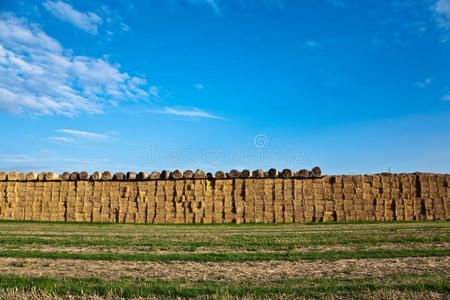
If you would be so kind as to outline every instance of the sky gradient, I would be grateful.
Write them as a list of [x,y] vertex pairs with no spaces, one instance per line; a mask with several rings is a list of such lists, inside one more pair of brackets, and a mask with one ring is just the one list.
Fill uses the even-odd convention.
[[224,0],[22,1],[2,0],[0,4],[0,127],[0,169],[6,171],[149,171],[167,169],[202,169],[209,171],[237,169],[276,168],[309,169],[317,165],[327,174],[345,174],[418,171],[448,173],[450,167],[450,0],[359,1],[343,0]]

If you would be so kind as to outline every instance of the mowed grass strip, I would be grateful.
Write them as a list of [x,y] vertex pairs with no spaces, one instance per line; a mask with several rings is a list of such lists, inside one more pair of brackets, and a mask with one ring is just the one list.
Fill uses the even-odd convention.
[[[199,226],[183,225],[185,230],[181,233],[166,232],[162,233],[150,226],[148,232],[144,233],[126,235],[78,234],[74,233],[70,235],[62,234],[46,234],[39,231],[35,233],[31,230],[27,233],[15,233],[15,231],[0,232],[0,247],[16,249],[21,247],[30,246],[77,247],[96,247],[113,250],[117,248],[150,251],[166,250],[177,251],[195,251],[201,247],[202,251],[227,250],[259,251],[263,250],[290,251],[298,248],[328,246],[377,246],[387,244],[397,245],[402,244],[412,245],[417,244],[450,243],[449,227],[437,227],[431,231],[423,232],[422,224],[429,226],[429,223],[417,223],[417,228],[402,230],[402,222],[396,227],[389,223],[384,227],[374,224],[367,225],[359,231],[337,232],[333,230],[329,232],[295,232],[283,233],[262,231],[267,226],[262,226],[260,232],[247,233],[244,228],[240,226],[241,230],[230,233],[227,227],[219,227],[213,226],[208,230],[199,230],[204,228]],[[366,232],[367,227],[377,225],[377,230]],[[20,223],[11,223],[9,228],[25,225]],[[55,227],[73,227],[73,225],[56,224]],[[128,225],[130,233],[134,233],[133,228],[144,228],[140,226],[132,227]],[[81,224],[80,227],[92,228],[92,225]],[[111,228],[116,228],[117,224],[111,224]],[[106,228],[105,224],[99,228]]]
[[123,239],[111,237],[95,238],[82,236],[60,237],[22,237],[18,236],[12,237],[0,237],[0,245],[4,245],[10,248],[16,248],[28,245],[38,246],[71,247],[134,248],[145,248],[152,251],[163,250],[189,250],[194,251],[200,247],[213,249],[215,248],[239,250],[253,251],[264,250],[275,250],[284,251],[293,250],[297,248],[319,246],[334,246],[338,245],[347,246],[355,245],[374,246],[385,244],[415,244],[420,243],[424,244],[437,243],[450,243],[450,235],[437,235],[439,234],[418,237],[413,234],[409,233],[407,235],[392,237],[385,235],[368,236],[368,237],[339,234],[319,234],[316,236],[293,236],[289,239],[277,236],[257,236],[253,237],[237,236],[224,238],[218,237],[218,240],[207,240],[203,241],[189,240],[183,240],[151,239],[139,238]]
[[128,224],[106,223],[66,222],[18,221],[0,221],[0,231],[46,231],[66,233],[126,233],[135,233],[139,234],[158,233],[168,233],[172,235],[183,234],[189,229],[198,233],[213,231],[219,231],[225,233],[231,233],[240,231],[249,233],[256,232],[260,233],[273,231],[279,233],[293,231],[310,231],[310,232],[327,230],[328,231],[349,231],[372,230],[405,230],[409,229],[422,230],[445,228],[449,229],[450,221],[370,221],[346,222],[320,223],[260,224],[152,224]]
[[129,261],[157,261],[161,262],[180,261],[211,262],[223,262],[228,261],[232,262],[253,261],[268,261],[273,260],[288,261],[311,260],[327,260],[350,259],[385,258],[420,257],[437,257],[450,256],[450,249],[434,249],[413,248],[409,249],[393,249],[365,250],[319,251],[315,252],[311,251],[305,252],[258,252],[236,253],[231,252],[189,253],[158,254],[154,253],[143,253],[139,254],[121,253],[113,253],[109,252],[103,253],[77,253],[45,251],[0,250],[0,257],[27,258],[66,259],[83,260],[103,260],[112,261],[116,260]]
[[12,287],[25,291],[40,290],[47,294],[64,295],[88,295],[111,296],[130,298],[139,297],[147,297],[155,295],[169,297],[198,297],[213,296],[218,298],[228,296],[241,297],[245,296],[260,297],[274,297],[282,295],[312,297],[343,296],[360,298],[368,292],[394,290],[403,292],[407,291],[418,292],[435,292],[445,295],[450,293],[450,281],[448,276],[436,274],[401,274],[386,276],[347,279],[349,278],[289,279],[266,281],[243,280],[237,281],[224,281],[202,280],[191,281],[181,280],[154,280],[136,279],[106,280],[98,278],[70,278],[36,277],[13,275],[0,275],[0,289],[6,289]]

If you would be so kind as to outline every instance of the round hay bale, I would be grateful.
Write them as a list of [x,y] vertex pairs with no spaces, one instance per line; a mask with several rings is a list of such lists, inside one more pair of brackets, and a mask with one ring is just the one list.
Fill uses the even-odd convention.
[[136,180],[137,176],[138,175],[134,172],[127,172],[126,176],[126,180],[131,181]]
[[75,181],[79,179],[80,175],[80,173],[76,172],[72,172],[70,175],[70,180]]
[[296,175],[297,177],[302,178],[308,178],[309,176],[309,171],[305,169],[302,169],[298,171]]
[[161,173],[158,171],[153,171],[150,175],[150,179],[152,180],[156,180],[161,178]]
[[140,171],[142,172],[139,172],[137,176],[137,180],[147,180],[149,176],[150,175],[146,172]]
[[91,175],[91,180],[96,181],[101,180],[102,178],[102,173],[97,171],[95,172]]
[[72,175],[68,172],[65,172],[61,174],[60,177],[61,180],[68,180],[70,179],[70,175]]
[[175,180],[182,179],[183,177],[183,173],[182,171],[177,169],[178,170],[173,171],[171,174],[171,178]]
[[281,177],[286,179],[289,178],[293,177],[294,173],[291,169],[284,169],[281,173]]
[[50,181],[59,180],[59,174],[58,174],[54,172],[47,172],[44,177],[45,182],[46,181]]
[[194,177],[194,173],[193,171],[188,169],[189,170],[185,170],[183,174],[183,177],[186,179],[190,179]]
[[215,177],[213,173],[209,172],[206,174],[206,175],[208,179],[214,179]]
[[271,168],[270,170],[269,168],[268,174],[269,178],[278,178],[279,173],[277,169],[273,168]]
[[215,174],[215,178],[218,179],[225,179],[226,177],[226,176],[225,172],[221,171],[217,171]]
[[7,179],[7,173],[2,171],[1,173],[0,171],[0,180],[4,181],[5,180]]
[[242,170],[241,174],[241,178],[250,178],[252,176],[252,172],[250,170],[246,169],[245,169],[243,170]]
[[85,171],[81,171],[83,172],[80,172],[79,177],[80,180],[89,180],[90,176],[91,175],[87,172]]
[[35,172],[29,172],[28,174],[27,172],[26,179],[28,181],[33,181],[37,180],[38,176],[39,175]]
[[230,171],[229,174],[229,178],[239,178],[241,174],[241,172],[235,169],[234,169]]
[[10,181],[17,181],[18,179],[18,173],[14,171],[10,172],[7,175],[7,180]]
[[112,172],[108,171],[104,171],[102,174],[102,180],[107,181],[107,180],[111,180],[113,179],[113,175]]
[[258,170],[254,170],[252,173],[252,177],[255,178],[264,178],[264,171],[261,169],[256,169]]
[[17,175],[17,180],[20,181],[26,181],[26,174],[21,172],[20,171]]
[[311,171],[311,176],[315,178],[321,177],[322,173],[321,169],[320,168],[316,166],[317,167],[314,167]]
[[41,172],[40,174],[39,172],[38,179],[40,181],[45,181],[46,172]]
[[167,180],[170,179],[170,173],[172,173],[168,170],[163,170],[161,173],[161,179]]
[[125,174],[122,172],[118,172],[114,174],[113,179],[117,181],[123,181],[125,178]]
[[197,169],[194,175],[194,178],[199,179],[204,179],[206,178],[206,174],[203,170],[199,169]]

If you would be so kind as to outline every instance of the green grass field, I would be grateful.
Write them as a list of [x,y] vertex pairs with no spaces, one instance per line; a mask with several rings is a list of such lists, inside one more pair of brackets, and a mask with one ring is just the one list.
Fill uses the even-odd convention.
[[14,299],[21,298],[50,299],[75,296],[83,299],[110,298],[175,298],[179,297],[200,298],[317,298],[344,299],[349,298],[390,299],[447,299],[450,295],[450,221],[411,222],[302,224],[194,225],[151,225],[27,222],[4,222],[0,223],[0,298]]

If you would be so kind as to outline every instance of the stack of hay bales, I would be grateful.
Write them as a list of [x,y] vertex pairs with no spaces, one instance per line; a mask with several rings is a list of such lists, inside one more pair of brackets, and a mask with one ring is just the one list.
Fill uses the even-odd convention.
[[215,176],[201,171],[174,171],[129,173],[94,172],[91,177],[87,172],[58,174],[51,172],[34,173],[0,172],[0,219],[20,220],[66,221],[137,223],[256,223],[304,222],[370,220],[429,220],[450,218],[450,174],[395,174],[322,176],[319,167],[310,171],[304,170],[295,173],[288,169],[279,172],[275,168],[268,171],[233,170],[228,173],[218,171]]

